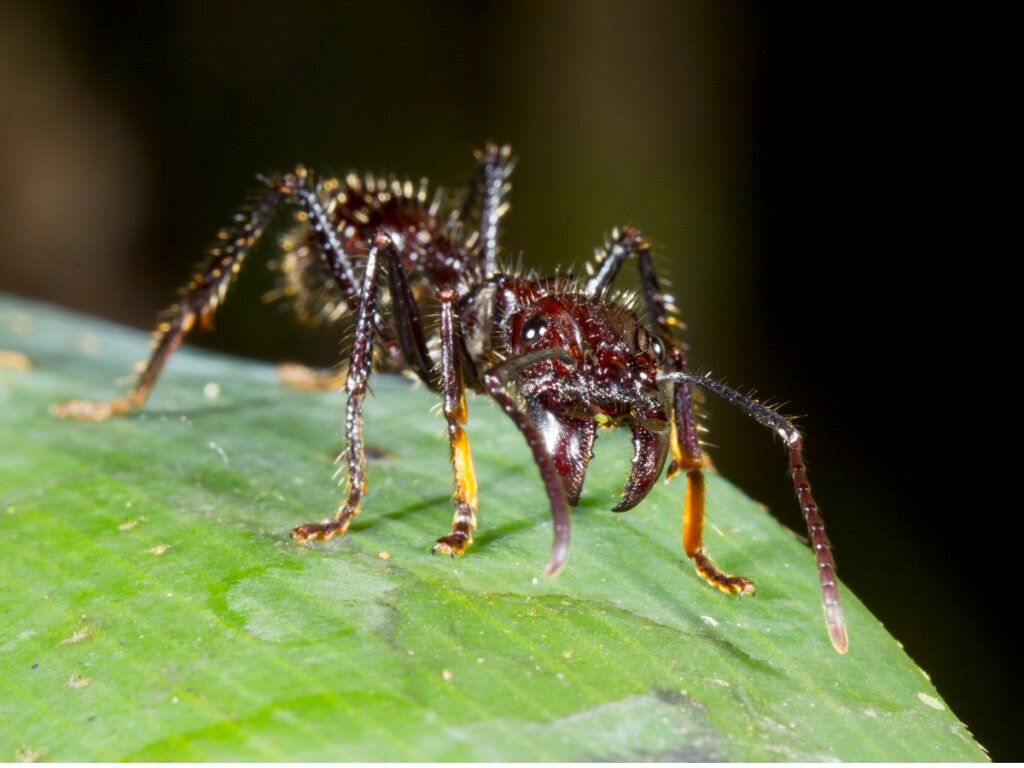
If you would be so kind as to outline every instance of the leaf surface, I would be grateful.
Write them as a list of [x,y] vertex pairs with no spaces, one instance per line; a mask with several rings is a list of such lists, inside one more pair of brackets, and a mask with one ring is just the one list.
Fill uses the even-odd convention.
[[205,760],[980,760],[986,757],[923,674],[848,589],[843,594],[852,643],[848,656],[835,654],[824,630],[813,558],[807,547],[756,504],[717,475],[710,478],[706,546],[722,567],[757,581],[757,597],[739,601],[701,583],[680,550],[681,481],[659,485],[637,509],[617,516],[609,511],[628,472],[628,431],[602,432],[574,524],[570,563],[556,580],[541,576],[552,537],[546,498],[524,442],[511,423],[484,398],[471,398],[469,433],[481,491],[480,527],[468,555],[455,560],[429,554],[432,541],[449,530],[451,487],[443,420],[430,411],[437,398],[397,377],[377,376],[366,409],[366,440],[376,450],[363,512],[343,539],[308,547],[289,540],[291,526],[328,517],[339,500],[332,459],[341,447],[342,395],[293,392],[277,382],[272,367],[183,348],[175,355],[144,411],[101,423],[57,422],[46,413],[52,402],[71,397],[105,399],[125,391],[120,381],[146,352],[144,334],[27,302],[0,298],[0,349],[27,355],[33,368],[21,371],[16,354],[0,360],[0,759],[182,761]]

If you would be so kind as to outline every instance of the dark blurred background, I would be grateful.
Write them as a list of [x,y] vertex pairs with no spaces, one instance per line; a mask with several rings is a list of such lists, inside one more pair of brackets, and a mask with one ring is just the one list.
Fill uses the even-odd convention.
[[[839,7],[783,8],[744,2],[570,2],[391,3],[368,7],[332,2],[0,3],[0,288],[147,328],[252,185],[255,173],[302,163],[320,169],[392,171],[458,188],[472,170],[471,149],[488,139],[512,143],[519,158],[504,249],[543,269],[581,264],[613,225],[636,224],[651,237],[687,323],[692,365],[785,402],[806,431],[811,473],[837,552],[841,575],[927,671],[952,707],[996,759],[1019,759],[1020,660],[1002,618],[1015,589],[997,515],[982,483],[965,388],[943,376],[963,352],[953,335],[967,313],[968,285],[941,285],[936,260],[964,225],[950,209],[965,152],[948,126],[964,88],[955,46],[936,45],[937,31],[958,20]],[[218,331],[188,341],[246,356],[329,365],[339,360],[335,335],[298,329],[289,316],[259,301],[274,279],[259,265],[273,249],[263,248],[218,315]],[[718,403],[710,403],[713,455],[720,470],[799,532],[804,527],[786,479],[783,453],[767,432]],[[977,536],[979,521],[998,533]]]

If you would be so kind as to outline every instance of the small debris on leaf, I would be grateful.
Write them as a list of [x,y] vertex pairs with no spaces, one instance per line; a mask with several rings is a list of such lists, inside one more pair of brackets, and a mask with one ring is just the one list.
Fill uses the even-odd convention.
[[0,350],[0,368],[24,371],[30,370],[33,366],[31,360],[25,355],[19,352],[7,350]]
[[74,689],[81,689],[87,687],[91,680],[78,674],[73,674],[67,683],[67,687]]
[[76,644],[88,638],[92,635],[92,631],[87,628],[81,628],[74,632],[71,637],[67,638],[59,643],[62,645]]
[[18,749],[15,754],[15,760],[20,763],[32,763],[39,762],[46,754],[47,750],[44,748],[32,748],[24,747]]

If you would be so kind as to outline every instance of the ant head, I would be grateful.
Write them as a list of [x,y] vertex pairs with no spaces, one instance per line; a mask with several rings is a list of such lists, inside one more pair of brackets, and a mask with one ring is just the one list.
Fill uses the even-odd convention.
[[615,508],[619,512],[636,505],[647,494],[663,468],[669,444],[668,391],[657,379],[666,354],[665,344],[642,325],[632,311],[607,300],[572,293],[558,295],[546,294],[521,304],[507,320],[507,341],[511,359],[543,354],[546,350],[563,353],[522,367],[514,378],[529,413],[544,436],[547,447],[565,481],[571,503],[578,500],[597,427],[631,426],[635,455],[622,502]]
[[645,328],[632,311],[606,300],[573,294],[555,295],[548,294],[520,304],[507,320],[507,349],[513,359],[540,355],[546,350],[563,352],[522,368],[516,379],[524,395],[550,394],[557,396],[559,390],[570,397],[560,398],[575,408],[575,415],[592,417],[607,425],[657,419],[661,396],[657,377],[667,354],[664,342]]

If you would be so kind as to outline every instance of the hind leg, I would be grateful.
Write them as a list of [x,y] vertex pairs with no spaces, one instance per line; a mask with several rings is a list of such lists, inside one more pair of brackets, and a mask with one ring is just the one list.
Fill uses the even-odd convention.
[[236,216],[237,227],[222,231],[220,237],[223,243],[215,247],[205,268],[186,287],[179,302],[173,305],[155,330],[152,343],[153,351],[130,392],[126,395],[106,402],[71,400],[56,404],[49,410],[54,417],[99,421],[140,407],[144,404],[168,359],[197,321],[206,328],[211,327],[213,314],[242,265],[245,257],[262,233],[278,204],[283,193],[275,187],[267,192],[259,203],[246,213]]

